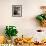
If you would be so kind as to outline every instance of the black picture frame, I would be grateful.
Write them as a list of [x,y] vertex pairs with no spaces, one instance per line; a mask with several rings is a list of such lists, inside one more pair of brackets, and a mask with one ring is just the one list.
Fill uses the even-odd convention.
[[12,5],[12,16],[15,17],[22,17],[22,5]]

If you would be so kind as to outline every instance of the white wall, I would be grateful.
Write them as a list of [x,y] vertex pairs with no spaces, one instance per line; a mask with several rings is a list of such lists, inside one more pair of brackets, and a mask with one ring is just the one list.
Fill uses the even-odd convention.
[[[39,29],[40,28],[37,23],[35,19],[35,17],[36,15],[41,13],[40,8],[39,8],[41,5],[46,5],[46,0],[0,0],[0,32],[1,34],[4,33],[4,29],[6,25],[15,25],[17,28],[19,32],[18,34],[20,36],[21,34],[24,34],[24,35],[31,36],[31,33],[35,33],[36,32],[36,29]],[[22,5],[22,17],[12,17],[12,5],[16,5],[19,4]],[[2,33],[1,32],[2,32]]]

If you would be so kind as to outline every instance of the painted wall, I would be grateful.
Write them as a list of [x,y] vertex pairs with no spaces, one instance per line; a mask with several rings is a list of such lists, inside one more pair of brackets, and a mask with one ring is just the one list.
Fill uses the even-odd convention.
[[[4,35],[4,30],[6,25],[15,25],[17,27],[18,31],[19,31],[18,36],[21,36],[23,34],[25,36],[31,36],[31,34],[36,34],[36,29],[43,29],[40,27],[39,26],[37,22],[36,23],[35,17],[36,15],[41,13],[41,11],[39,7],[42,5],[46,5],[46,0],[0,0],[0,34],[2,34],[3,33]],[[12,17],[12,5],[18,5],[16,4],[22,5],[22,17]],[[45,30],[46,30],[46,29],[43,28]]]

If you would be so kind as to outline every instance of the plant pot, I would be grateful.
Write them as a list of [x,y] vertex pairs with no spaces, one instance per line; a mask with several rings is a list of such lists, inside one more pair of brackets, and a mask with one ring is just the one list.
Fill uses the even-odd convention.
[[9,39],[7,39],[7,43],[10,44],[13,42]]
[[12,38],[11,39],[13,44],[14,44],[14,40],[18,37],[16,36],[12,36]]
[[41,25],[42,27],[46,27],[46,20],[42,20],[44,21],[41,21]]

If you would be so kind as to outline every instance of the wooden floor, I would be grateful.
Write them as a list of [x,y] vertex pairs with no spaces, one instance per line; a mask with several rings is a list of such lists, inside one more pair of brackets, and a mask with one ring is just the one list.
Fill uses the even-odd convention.
[[14,45],[17,46],[46,46],[46,44],[42,45],[37,45],[29,44],[31,45],[27,44],[22,44],[24,45]]

